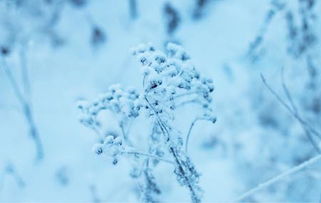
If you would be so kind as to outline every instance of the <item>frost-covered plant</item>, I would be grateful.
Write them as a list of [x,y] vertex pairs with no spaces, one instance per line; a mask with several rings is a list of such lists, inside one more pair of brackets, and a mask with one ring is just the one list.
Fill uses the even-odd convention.
[[[138,59],[142,67],[143,77],[143,91],[139,92],[133,88],[126,89],[118,85],[114,85],[96,101],[90,103],[82,101],[78,106],[82,113],[81,122],[86,126],[94,130],[99,137],[99,142],[94,147],[94,152],[100,155],[107,154],[111,156],[115,165],[121,156],[133,157],[133,168],[131,174],[132,177],[140,178],[142,182],[141,187],[142,195],[142,199],[147,202],[153,202],[157,201],[157,196],[161,191],[152,170],[161,162],[167,162],[174,166],[174,172],[180,185],[188,188],[193,202],[200,202],[202,191],[198,184],[200,175],[197,171],[193,163],[187,153],[187,146],[184,147],[183,137],[181,132],[177,129],[174,122],[177,117],[177,109],[188,104],[195,104],[201,107],[201,113],[194,120],[185,139],[185,145],[188,145],[188,141],[192,128],[197,120],[207,120],[215,123],[216,119],[213,114],[212,105],[212,94],[214,88],[212,80],[201,76],[192,64],[190,58],[180,45],[169,43],[166,48],[166,52],[164,53],[155,49],[152,45],[148,44],[141,45],[134,49],[133,53]],[[134,144],[133,140],[137,139],[134,134],[138,132],[129,132],[131,124],[138,118],[142,118],[150,124],[144,128],[150,130],[147,138],[148,147],[147,145],[148,152],[143,152],[137,149],[140,148]],[[98,118],[99,114],[104,110],[108,110],[116,117],[121,132],[108,130],[104,130],[102,122]]]

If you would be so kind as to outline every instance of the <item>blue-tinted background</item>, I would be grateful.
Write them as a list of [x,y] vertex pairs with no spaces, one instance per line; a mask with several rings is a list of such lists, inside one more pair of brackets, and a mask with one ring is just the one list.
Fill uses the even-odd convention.
[[[320,3],[314,0],[272,1],[241,0],[27,0],[0,0],[0,9],[0,202],[137,202],[137,182],[128,176],[131,165],[124,158],[115,167],[109,159],[99,157],[92,152],[92,147],[96,141],[93,131],[81,125],[76,104],[78,100],[85,99],[92,100],[114,83],[141,88],[142,78],[139,65],[131,53],[131,48],[141,43],[151,42],[161,50],[168,41],[180,43],[190,55],[194,64],[201,73],[214,80],[214,108],[218,120],[214,126],[202,121],[194,128],[190,144],[190,156],[202,175],[200,183],[204,191],[203,202],[232,201],[248,190],[276,175],[309,159],[318,154],[307,135],[311,129],[320,130],[321,123],[320,60]],[[321,197],[320,164],[315,163],[297,173],[283,179],[257,192],[246,200],[262,202],[266,201],[319,202]],[[173,174],[173,169],[165,164],[158,169],[157,176],[162,189],[161,202],[185,202],[190,200],[186,190],[178,185]],[[261,73],[269,84],[289,106],[291,102],[287,97],[284,86],[289,90],[294,104],[302,120],[309,125],[309,129],[290,113],[262,82]],[[41,161],[35,160],[36,154],[35,142],[30,136],[30,128],[36,128],[43,146],[43,157]],[[26,115],[25,108],[17,92],[17,88],[30,106],[33,124]],[[312,133],[313,141],[319,146],[320,140],[318,133]],[[183,127],[183,133],[188,129]]]

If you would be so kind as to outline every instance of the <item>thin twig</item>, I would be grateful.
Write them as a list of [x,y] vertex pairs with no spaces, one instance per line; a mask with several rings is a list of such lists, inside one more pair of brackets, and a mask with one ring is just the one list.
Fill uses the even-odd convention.
[[303,120],[298,111],[296,105],[295,105],[292,97],[290,92],[285,83],[284,74],[284,68],[282,68],[282,86],[285,93],[289,101],[292,108],[292,112],[291,112],[293,115],[300,123],[303,128],[309,128],[304,130],[307,131],[308,131],[319,137],[321,140],[321,133],[317,131],[312,127],[305,121]]
[[285,80],[284,71],[284,67],[282,67],[281,70],[282,74],[281,72],[281,76],[283,91],[284,91],[286,96],[289,101],[292,108],[292,111],[296,114],[298,114],[298,111],[296,105],[295,105],[291,95],[286,85]]
[[7,65],[3,60],[2,62],[2,67],[9,80],[10,84],[11,84],[14,91],[14,93],[18,99],[18,100],[21,104],[22,106],[25,102],[25,100],[22,93],[19,88],[19,86],[13,75],[11,71]]
[[23,106],[23,110],[25,118],[26,119],[28,124],[29,124],[29,131],[30,135],[34,141],[36,146],[37,155],[36,156],[36,160],[38,161],[42,160],[44,156],[44,152],[42,143],[40,138],[39,133],[34,120],[30,105],[26,104]]
[[25,181],[23,179],[18,173],[14,166],[15,165],[13,165],[10,163],[9,163],[6,168],[6,172],[7,174],[12,176],[16,182],[17,184],[20,188],[24,188],[26,185]]
[[186,154],[188,151],[189,137],[190,139],[191,132],[194,126],[197,121],[201,120],[201,118],[195,118],[191,124],[186,137],[185,144],[185,150]]
[[[266,87],[276,98],[294,117],[297,121],[298,120],[306,134],[311,143],[315,149],[318,153],[321,153],[321,151],[318,145],[313,138],[310,132],[312,132],[318,136],[319,137],[320,137],[320,133],[319,135],[316,130],[315,130],[302,119],[284,100],[270,87],[263,75],[264,74],[261,74],[261,78],[263,82]],[[289,93],[290,99],[291,97]]]
[[123,153],[131,155],[139,155],[147,157],[161,161],[175,165],[175,163],[173,161],[165,159],[162,158],[154,155],[141,152],[131,151],[124,151]]
[[[205,117],[198,117],[196,118],[195,118],[191,124],[186,137],[185,144],[185,151],[187,154],[188,150],[189,141],[191,133],[191,132],[193,128],[194,127],[196,122],[198,121],[205,120],[209,121],[209,119]],[[216,122],[216,118],[214,121],[211,122],[214,123]]]
[[27,63],[28,63],[26,55],[27,51],[28,51],[27,48],[26,42],[22,42],[22,47],[19,54],[20,59],[20,63],[22,76],[22,81],[24,89],[24,93],[25,99],[28,100],[29,104],[31,101],[31,99],[29,98],[31,95],[30,81],[29,76]]
[[128,136],[128,135],[125,131],[124,125],[123,122],[119,122],[119,126],[120,128],[124,139],[129,146],[133,146],[132,142],[131,141]]
[[273,178],[263,183],[259,184],[259,185],[240,196],[234,201],[236,202],[241,201],[251,196],[257,192],[263,189],[268,187],[273,184],[303,169],[321,160],[321,154],[318,155],[294,167],[289,169]]

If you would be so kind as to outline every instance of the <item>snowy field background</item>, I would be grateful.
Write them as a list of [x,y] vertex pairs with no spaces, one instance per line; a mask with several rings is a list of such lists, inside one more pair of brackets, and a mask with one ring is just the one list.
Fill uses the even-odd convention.
[[[202,202],[237,202],[239,197],[250,189],[318,155],[318,150],[321,146],[321,108],[320,43],[318,39],[321,33],[319,14],[321,10],[319,1],[312,0],[272,1],[241,0],[74,0],[0,0],[0,202],[141,202],[137,181],[129,176],[131,165],[126,159],[120,159],[118,165],[113,165],[111,158],[98,156],[91,150],[97,140],[93,131],[83,126],[79,121],[78,100],[93,100],[115,83],[141,88],[142,80],[140,65],[132,54],[131,49],[139,44],[151,42],[158,49],[163,50],[167,42],[179,43],[191,57],[192,62],[201,74],[214,80],[213,107],[217,120],[214,125],[201,121],[194,126],[189,146],[189,156],[201,174],[200,185],[203,191]],[[256,202],[321,202],[321,164],[317,161],[239,201]],[[188,191],[177,183],[172,167],[161,162],[154,174],[161,190],[159,202],[191,202]],[[44,150],[44,158],[37,162],[35,144],[29,133],[30,123],[25,118],[23,108],[6,70],[10,70],[15,82],[32,105],[32,113]],[[183,109],[178,122],[183,134],[187,132],[193,110]],[[30,94],[24,80],[24,67],[29,72]],[[297,110],[297,114],[287,111],[282,101]],[[280,96],[281,100],[271,93],[268,86]],[[262,81],[261,74],[265,78],[267,85]]]

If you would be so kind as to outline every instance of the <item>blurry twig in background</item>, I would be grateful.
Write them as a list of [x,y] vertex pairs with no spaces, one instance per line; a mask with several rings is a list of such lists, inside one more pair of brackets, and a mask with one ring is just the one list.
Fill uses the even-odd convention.
[[5,171],[7,175],[11,175],[15,180],[17,184],[20,188],[24,188],[26,185],[24,181],[20,175],[19,175],[14,166],[12,163],[9,163],[6,167]]
[[69,1],[72,5],[76,7],[81,8],[85,6],[87,6],[85,5],[89,2],[86,0],[69,0]]
[[2,57],[2,61],[1,66],[9,80],[10,83],[13,89],[14,93],[18,100],[22,108],[23,114],[29,127],[29,134],[33,140],[36,146],[36,161],[38,161],[42,160],[44,156],[44,152],[41,140],[39,136],[38,129],[35,123],[32,109],[32,105],[30,97],[31,97],[30,83],[28,74],[26,56],[25,54],[27,50],[26,51],[26,46],[22,46],[22,48],[19,57],[20,57],[22,80],[22,86],[24,87],[19,87],[19,84],[16,78],[13,74],[11,70],[8,66],[6,62],[4,57]]
[[65,166],[63,166],[58,169],[57,169],[55,173],[55,177],[60,185],[65,186],[67,186],[70,182],[69,174],[68,172],[68,168]]
[[177,10],[168,2],[164,5],[163,11],[165,19],[165,25],[167,34],[170,36],[176,31],[178,27],[181,22],[181,19],[179,14]]
[[106,42],[106,38],[107,38],[105,33],[102,28],[97,25],[92,25],[91,38],[91,43],[92,47],[97,47],[105,43]]
[[318,153],[321,153],[321,152],[320,148],[318,144],[314,139],[312,135],[314,135],[318,137],[319,139],[321,138],[321,134],[316,130],[312,127],[304,120],[302,118],[299,114],[295,105],[294,104],[292,97],[289,91],[284,82],[284,78],[282,82],[283,89],[290,103],[290,106],[274,91],[266,81],[266,80],[262,74],[261,73],[261,78],[263,82],[266,87],[276,98],[293,116],[300,124],[307,136],[313,146]]
[[137,5],[137,0],[128,0],[129,2],[129,11],[131,19],[135,20],[138,16]]
[[90,13],[86,12],[85,15],[86,20],[88,23],[90,27],[91,31],[90,41],[90,45],[94,48],[97,48],[101,46],[106,43],[107,39],[107,35],[103,28],[97,24]]
[[260,184],[256,187],[252,189],[240,196],[235,200],[237,202],[242,201],[247,198],[251,196],[257,192],[263,189],[268,187],[273,184],[303,169],[321,160],[321,154],[318,155],[288,170],[265,182]]
[[27,99],[29,103],[31,99],[31,93],[30,82],[28,70],[27,65],[27,59],[26,52],[28,51],[27,49],[27,45],[24,43],[22,43],[22,48],[20,50],[19,55],[20,59],[20,63],[22,75],[22,82],[25,94],[24,94],[26,101]]
[[8,163],[4,169],[3,168],[2,173],[0,179],[0,193],[4,186],[5,177],[8,176],[12,176],[14,179],[16,183],[19,188],[23,188],[27,185],[26,184],[22,177],[19,175],[14,166],[12,163]]
[[270,86],[266,81],[265,77],[261,73],[261,78],[263,82],[266,87],[277,99],[294,117],[301,125],[312,144],[319,154],[319,155],[316,156],[290,169],[265,182],[260,184],[237,198],[236,201],[242,201],[259,191],[270,186],[286,177],[291,175],[321,160],[321,155],[320,153],[321,151],[318,144],[315,141],[312,136],[313,135],[317,135],[320,139],[320,133],[314,129],[304,120],[302,118],[299,114],[296,106],[295,105],[291,95],[286,85],[285,86],[284,75],[284,71],[282,68],[282,86],[290,105],[287,104]]
[[92,200],[93,203],[98,203],[102,202],[100,198],[98,197],[97,190],[96,186],[92,184],[92,185],[89,186],[90,192],[91,192]]
[[198,20],[204,15],[204,11],[206,7],[207,7],[210,2],[209,0],[194,0],[195,2],[194,1],[195,6],[193,10],[192,17],[194,20]]
[[272,1],[272,3],[271,7],[267,12],[264,21],[256,35],[255,39],[251,42],[247,53],[251,58],[252,61],[255,61],[260,57],[261,51],[259,48],[260,46],[263,42],[266,34],[270,25],[278,12],[279,12],[285,8],[285,4],[276,1]]

